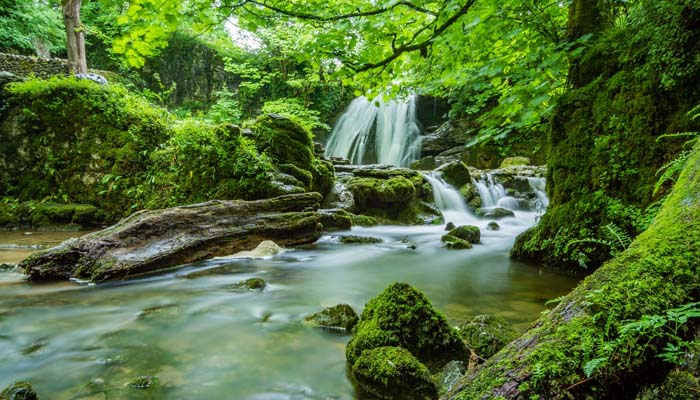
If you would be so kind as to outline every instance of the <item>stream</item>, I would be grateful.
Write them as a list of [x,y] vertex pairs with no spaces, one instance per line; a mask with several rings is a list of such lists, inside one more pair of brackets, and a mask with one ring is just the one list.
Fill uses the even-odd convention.
[[[345,372],[344,346],[349,336],[309,327],[301,323],[304,316],[339,303],[348,303],[360,313],[365,303],[393,281],[406,281],[421,289],[454,325],[482,313],[494,313],[508,320],[521,332],[546,308],[545,302],[568,292],[576,283],[574,279],[510,260],[507,253],[517,234],[535,222],[536,212],[518,211],[515,218],[500,219],[500,231],[487,231],[485,221],[466,214],[463,222],[474,222],[482,227],[482,243],[469,250],[460,251],[441,248],[440,236],[445,233],[443,226],[385,226],[351,229],[353,235],[369,235],[383,239],[383,243],[362,245],[342,244],[329,234],[313,245],[288,251],[268,259],[216,259],[185,266],[177,270],[140,279],[96,286],[69,282],[36,284],[25,281],[23,275],[10,271],[0,272],[0,388],[18,379],[31,381],[41,398],[60,399],[322,399],[352,399],[357,398]],[[11,262],[38,248],[75,235],[71,233],[45,233],[27,236],[21,232],[3,232],[0,236],[0,262]],[[262,292],[241,292],[231,288],[237,281],[257,276],[269,281],[269,288]],[[158,384],[146,390],[133,388],[128,384],[141,375],[157,376]]]

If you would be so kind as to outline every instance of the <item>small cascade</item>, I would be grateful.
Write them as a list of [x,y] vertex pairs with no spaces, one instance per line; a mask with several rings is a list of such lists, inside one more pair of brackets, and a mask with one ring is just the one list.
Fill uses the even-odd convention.
[[462,224],[472,222],[475,218],[468,209],[460,192],[439,177],[433,174],[424,174],[425,179],[429,182],[433,190],[434,200],[436,205],[440,210],[445,222],[452,222],[456,224]]
[[[495,182],[492,175],[486,174],[479,180],[472,179],[474,180],[472,182],[476,187],[482,200],[482,207],[494,207],[499,206],[499,200],[500,200],[506,197],[506,192],[502,184]],[[517,200],[510,198],[516,201],[516,209],[517,207]]]
[[[393,100],[385,103],[379,95],[371,101],[363,96],[354,99],[343,113],[333,128],[326,149],[325,155],[329,157],[333,156],[347,158],[354,164],[362,164],[374,161],[378,163],[404,167],[408,166],[420,156],[420,130],[418,126],[416,114],[416,106],[417,96],[411,95],[404,101]],[[374,150],[370,147],[374,144]]]
[[546,194],[546,182],[545,178],[539,177],[527,177],[528,181],[531,188],[536,195],[537,199],[535,203],[535,209],[539,211],[543,211],[547,208],[549,204],[549,200]]

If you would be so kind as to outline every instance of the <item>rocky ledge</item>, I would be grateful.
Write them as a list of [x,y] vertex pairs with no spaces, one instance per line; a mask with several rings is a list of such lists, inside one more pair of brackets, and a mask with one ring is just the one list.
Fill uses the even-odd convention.
[[294,194],[256,201],[216,201],[159,210],[152,210],[137,212],[109,228],[65,242],[56,247],[34,254],[18,265],[33,280],[53,280],[74,278],[99,282],[125,278],[170,268],[183,264],[218,256],[222,256],[253,248],[263,240],[273,240],[282,246],[300,245],[315,242],[321,235],[320,215],[316,212],[322,197],[319,193]]

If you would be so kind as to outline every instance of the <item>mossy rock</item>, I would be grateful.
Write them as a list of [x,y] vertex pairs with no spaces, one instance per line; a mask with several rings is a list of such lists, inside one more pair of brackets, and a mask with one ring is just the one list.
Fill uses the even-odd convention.
[[0,400],[37,400],[38,398],[37,394],[29,382],[21,381],[16,381],[6,388],[0,393]]
[[256,291],[261,291],[265,289],[268,285],[266,281],[260,278],[250,278],[245,280],[239,281],[238,283],[234,284],[233,288],[238,289],[242,289]]
[[258,117],[253,125],[254,139],[259,150],[264,153],[269,155],[277,164],[292,164],[299,168],[307,171],[311,171],[311,165],[314,158],[313,150],[314,146],[310,132],[294,121],[288,118],[275,114],[269,114]]
[[156,377],[149,375],[145,375],[136,378],[129,383],[129,387],[136,389],[147,389],[152,387],[158,384],[158,380]]
[[391,284],[381,293],[367,303],[353,336],[346,348],[346,357],[349,364],[353,365],[364,351],[377,347],[390,346],[398,346],[406,349],[431,369],[437,370],[451,360],[462,360],[468,357],[468,350],[453,328],[448,323],[443,314],[434,309],[425,295],[408,284],[400,282]]
[[505,168],[515,166],[524,166],[531,165],[531,161],[529,158],[525,157],[507,157],[501,162],[500,167],[501,168]]
[[432,380],[430,372],[426,367],[407,350],[400,347],[380,347],[363,351],[359,358],[354,362],[351,369],[353,377],[361,389],[381,399],[394,400],[420,400],[437,399],[437,389]]
[[500,230],[500,225],[496,222],[494,221],[490,221],[487,225],[487,229],[488,229],[492,231],[496,231]]
[[507,344],[516,338],[518,334],[509,324],[502,319],[493,315],[480,315],[459,327],[459,335],[470,349],[474,351],[479,357],[486,359],[492,356]]
[[436,166],[435,158],[432,156],[428,156],[420,159],[412,163],[410,167],[415,170],[421,170],[425,171],[429,170],[433,170]]
[[32,228],[38,229],[50,227],[58,227],[68,225],[75,225],[80,228],[86,228],[99,226],[105,223],[106,216],[103,212],[93,205],[83,204],[61,204],[53,202],[46,202],[35,205],[30,212],[30,224]]
[[445,247],[452,249],[470,249],[474,246],[468,241],[448,234],[441,237],[441,242],[445,243]]
[[382,243],[383,240],[379,238],[369,236],[347,235],[343,235],[338,237],[341,243],[352,244],[371,244]]
[[308,190],[312,188],[313,174],[309,170],[303,169],[293,164],[278,164],[277,167],[279,170],[281,172],[292,176],[302,183],[303,187]]
[[464,225],[455,228],[449,231],[448,235],[456,237],[469,242],[475,244],[479,243],[481,234],[480,230],[477,226],[469,225]]
[[500,207],[493,208],[477,208],[474,213],[479,217],[484,218],[499,219],[507,217],[514,217],[515,215],[513,211]]
[[655,400],[659,399],[668,400],[682,400],[697,399],[700,392],[700,383],[697,377],[687,371],[680,369],[673,369],[661,383],[643,392],[638,396],[638,400]]
[[323,209],[318,212],[320,216],[321,222],[323,226],[324,231],[345,230],[351,229],[352,225],[352,217],[350,213],[344,210],[340,209]]
[[352,329],[357,323],[359,319],[355,311],[348,304],[340,304],[335,306],[327,308],[321,311],[305,317],[304,320],[308,324],[323,328],[351,331]]
[[446,226],[445,224],[445,229],[446,231],[450,231],[456,228],[455,224],[454,223],[450,221],[451,222],[447,222]]
[[457,188],[462,186],[471,182],[471,177],[467,165],[460,161],[456,161],[454,162],[448,163],[441,166],[436,170],[440,173],[443,179],[449,184]]
[[350,213],[350,216],[352,223],[353,226],[365,226],[363,227],[375,226],[379,224],[379,222],[374,218],[370,216],[363,215],[359,215]]
[[311,190],[320,193],[325,196],[332,191],[335,180],[335,169],[333,164],[329,161],[316,158],[312,163],[312,168],[311,170],[313,179],[312,180]]
[[382,205],[386,205],[394,203],[408,203],[417,199],[417,190],[410,180],[402,176],[397,176],[388,179],[368,178],[363,177],[351,179],[347,184],[347,188],[351,191],[355,199],[356,204],[363,208],[373,206]]

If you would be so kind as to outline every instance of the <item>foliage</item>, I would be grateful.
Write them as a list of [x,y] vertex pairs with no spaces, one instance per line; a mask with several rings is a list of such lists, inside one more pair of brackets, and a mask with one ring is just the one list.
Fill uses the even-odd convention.
[[214,124],[225,123],[237,124],[241,122],[242,110],[239,102],[234,94],[225,89],[220,91],[216,92],[217,100],[209,109],[204,116],[204,119],[209,122]]
[[323,131],[330,131],[330,127],[321,121],[319,111],[306,108],[300,99],[296,98],[281,98],[276,100],[268,101],[263,105],[261,110],[263,114],[279,114],[289,118],[300,124],[305,129],[313,132],[318,130]]
[[0,0],[0,52],[19,52],[25,54],[36,54],[38,50],[46,50],[53,54],[65,50],[65,35],[60,10],[54,3],[47,0]]

